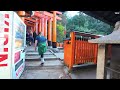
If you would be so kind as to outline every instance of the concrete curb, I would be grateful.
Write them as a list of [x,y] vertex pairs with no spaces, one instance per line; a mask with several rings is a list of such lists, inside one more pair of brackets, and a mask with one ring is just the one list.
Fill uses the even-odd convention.
[[49,50],[54,56],[60,60],[60,58],[58,58],[52,50]]
[[56,56],[56,55],[52,50],[48,50],[55,56],[57,57],[55,58],[59,58],[59,60],[63,61],[65,59],[62,59]]
[[71,78],[69,79],[72,79],[71,74],[69,71],[68,67],[64,66],[64,69],[63,70],[65,75],[67,75]]

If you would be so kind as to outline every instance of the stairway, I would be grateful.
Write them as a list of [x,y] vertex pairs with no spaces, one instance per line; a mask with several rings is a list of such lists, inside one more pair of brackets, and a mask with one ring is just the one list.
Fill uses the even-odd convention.
[[59,59],[59,58],[56,57],[53,52],[49,49],[46,50],[48,51],[44,54],[45,62],[44,66],[41,66],[40,63],[41,63],[40,61],[40,57],[37,51],[35,51],[33,46],[29,46],[28,48],[27,46],[26,53],[26,58],[25,65],[25,69],[23,73],[20,78],[21,79],[61,79],[61,75],[62,77],[62,79],[67,79],[71,78],[67,75],[65,73],[63,69],[64,69],[64,65],[63,64]]
[[[37,51],[35,51],[33,46],[29,46],[28,48],[27,46],[26,53],[26,61],[30,61],[35,60],[40,61],[40,56]],[[52,60],[50,59],[54,60],[58,59],[53,53],[52,54],[50,49],[47,49],[47,51],[44,55],[45,60]]]

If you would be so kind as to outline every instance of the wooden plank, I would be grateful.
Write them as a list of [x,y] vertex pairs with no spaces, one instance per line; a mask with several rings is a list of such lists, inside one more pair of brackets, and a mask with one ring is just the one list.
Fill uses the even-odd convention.
[[76,59],[75,60],[75,64],[78,64],[79,58],[79,49],[78,51],[79,47],[79,41],[77,40],[75,40],[75,53]]
[[79,49],[80,53],[79,56],[80,54],[79,59],[79,63],[81,63],[82,57],[81,58],[82,54],[82,42],[80,38]]
[[88,59],[87,58],[87,44],[88,44],[86,40],[85,43],[85,59],[84,63],[86,63]]
[[83,42],[84,42],[82,38],[81,49],[81,64],[83,60],[83,52],[84,54],[83,49],[84,49]]
[[84,63],[85,57],[85,42],[83,38],[83,58],[82,63]]
[[84,63],[88,62],[87,61],[87,41],[85,41],[85,59]]
[[80,52],[81,54],[80,50],[81,46],[80,45],[81,41],[79,39],[78,42],[79,40],[78,45],[78,59],[77,63],[81,62],[80,61]]
[[98,48],[98,44],[94,44],[94,64],[98,63],[97,62],[97,58]]
[[90,57],[90,62],[94,61],[92,59],[92,44],[89,44],[90,48],[90,55],[89,59]]
[[91,52],[90,43],[88,43],[88,47],[89,51],[88,49],[89,54],[88,55],[88,60],[89,58],[88,62],[91,62],[90,55]]
[[92,51],[91,50],[92,53],[91,54],[92,62],[94,62],[94,44],[91,44],[92,49],[91,47]]

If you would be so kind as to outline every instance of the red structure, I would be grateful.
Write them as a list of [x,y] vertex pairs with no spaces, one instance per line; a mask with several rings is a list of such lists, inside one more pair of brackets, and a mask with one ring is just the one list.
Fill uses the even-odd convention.
[[[27,26],[32,28],[34,32],[35,30],[38,35],[38,32],[42,32],[42,33],[48,40],[48,46],[51,46],[52,44],[53,48],[55,48],[57,47],[57,43],[56,41],[57,41],[56,26],[57,20],[62,20],[62,18],[58,17],[57,13],[58,14],[62,14],[61,12],[55,11],[51,11],[51,13],[46,11],[34,11],[34,14],[30,17],[21,17],[21,18],[25,23]],[[23,11],[19,11],[17,12],[19,16],[23,15],[27,15],[28,14]]]
[[97,62],[97,56],[98,44],[96,44],[88,43],[89,38],[90,39],[99,38],[100,36],[95,35],[87,33],[77,32],[71,32],[70,35],[71,36],[70,39],[66,39],[64,42],[64,62],[69,68],[70,69],[74,66],[72,65],[83,64],[88,63],[92,63],[96,64]]

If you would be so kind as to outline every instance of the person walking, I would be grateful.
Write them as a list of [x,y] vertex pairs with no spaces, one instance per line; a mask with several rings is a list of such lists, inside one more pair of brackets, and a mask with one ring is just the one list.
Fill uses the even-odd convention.
[[29,42],[30,46],[34,43],[33,33],[31,29],[29,33],[29,37],[30,43]]
[[36,32],[34,30],[33,34],[34,42],[35,44],[35,40],[37,36]]
[[35,52],[38,45],[38,52],[41,57],[41,65],[44,65],[44,61],[45,63],[44,58],[44,54],[47,50],[47,44],[48,46],[47,41],[47,39],[43,36],[41,32],[39,32],[39,33],[35,40]]

